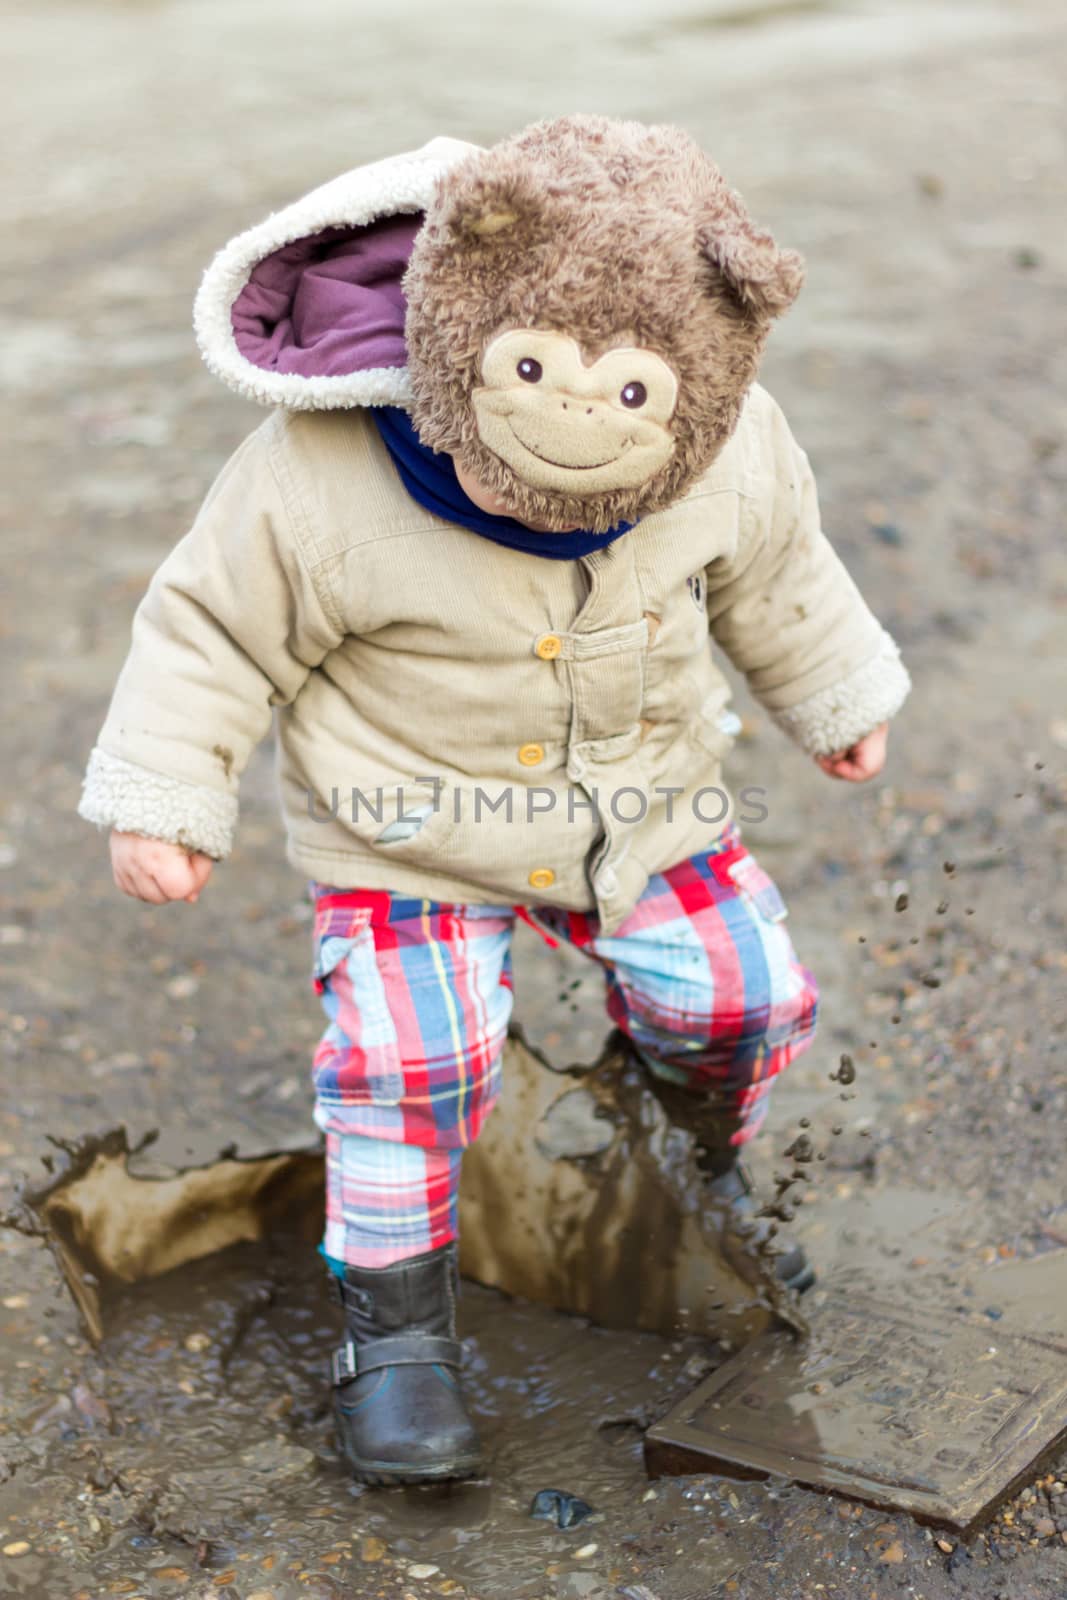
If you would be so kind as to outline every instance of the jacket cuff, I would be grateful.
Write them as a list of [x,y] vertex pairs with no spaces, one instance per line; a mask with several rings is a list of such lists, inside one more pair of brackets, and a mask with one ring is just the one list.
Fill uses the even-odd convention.
[[196,785],[157,773],[110,754],[98,747],[91,753],[77,814],[91,823],[173,843],[220,860],[231,852],[238,811],[237,798],[206,786]]
[[911,681],[894,640],[883,630],[876,655],[843,678],[787,709],[772,712],[773,719],[792,739],[812,756],[824,756],[847,749],[899,711],[911,688]]

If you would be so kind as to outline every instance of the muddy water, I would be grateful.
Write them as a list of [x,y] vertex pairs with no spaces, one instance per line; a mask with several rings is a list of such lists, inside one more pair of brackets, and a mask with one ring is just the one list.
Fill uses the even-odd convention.
[[[131,1151],[123,1129],[59,1144],[47,1183],[28,1193],[6,1220],[48,1244],[96,1349],[91,1372],[27,1424],[42,1443],[32,1472],[17,1478],[4,1514],[23,1539],[46,1508],[56,1516],[51,1539],[37,1539],[13,1573],[34,1594],[63,1593],[64,1575],[81,1567],[109,1592],[196,1580],[242,1595],[253,1571],[270,1574],[268,1594],[346,1593],[372,1569],[375,1583],[430,1583],[435,1592],[524,1595],[587,1595],[645,1572],[666,1505],[673,1528],[690,1503],[677,1487],[648,1489],[642,1458],[642,1437],[651,1422],[736,1346],[766,1326],[775,1297],[795,1329],[804,1327],[789,1296],[766,1294],[770,1268],[753,1251],[744,1278],[729,1272],[701,1233],[686,1135],[648,1141],[648,1097],[605,1067],[602,1089],[613,1111],[610,1164],[594,1173],[582,1148],[571,1176],[545,1191],[546,1214],[521,1184],[510,1194],[510,1210],[531,1236],[580,1219],[587,1187],[607,1219],[586,1240],[575,1278],[599,1325],[468,1284],[461,1317],[472,1403],[487,1445],[485,1482],[442,1490],[366,1491],[348,1481],[334,1455],[325,1363],[341,1332],[336,1296],[313,1248],[321,1223],[321,1167],[315,1151],[173,1168],[153,1144]],[[534,1497],[546,1488],[580,1496],[593,1513],[564,1533],[529,1515]],[[646,1244],[658,1239],[659,1259],[612,1249],[610,1220],[629,1212],[642,1209]],[[730,1530],[701,1563],[702,1574],[727,1579],[737,1563]],[[702,1321],[679,1312],[674,1279],[721,1308]],[[706,1542],[715,1495],[694,1501],[692,1539]],[[553,1094],[575,1095],[568,1078],[537,1068]],[[649,1305],[660,1335],[626,1331]],[[73,1481],[85,1482],[73,1515],[57,1515]],[[539,1295],[552,1288],[527,1262],[525,1276]],[[700,1337],[665,1337],[678,1326],[698,1327]],[[679,1256],[686,1272],[666,1269]]]
[[[227,1600],[455,1595],[491,1600],[593,1600],[606,1596],[685,1600],[712,1594],[744,1572],[771,1586],[785,1540],[833,1528],[835,1566],[853,1565],[884,1534],[886,1513],[836,1505],[783,1482],[752,1484],[705,1476],[648,1484],[641,1455],[644,1430],[719,1364],[725,1353],[707,1340],[612,1331],[468,1284],[460,1306],[469,1393],[486,1449],[485,1481],[433,1489],[366,1490],[350,1481],[334,1456],[325,1364],[341,1328],[336,1296],[305,1234],[281,1233],[264,1242],[240,1244],[107,1297],[104,1338],[66,1391],[21,1420],[35,1455],[0,1492],[0,1535],[30,1544],[27,1555],[4,1562],[0,1594],[46,1600],[97,1600],[97,1596],[221,1595]],[[826,1218],[821,1238],[826,1294],[890,1283],[930,1306],[975,1292],[958,1268],[964,1209],[944,1196],[902,1191],[848,1203]],[[579,1495],[593,1515],[565,1532],[528,1515],[534,1495],[547,1487]],[[982,1283],[978,1298],[1010,1299]]]
[[[236,1247],[128,1291],[111,1307],[108,1333],[73,1403],[42,1423],[48,1451],[23,1490],[17,1478],[5,1493],[3,1523],[34,1543],[35,1553],[4,1568],[8,1593],[66,1600],[81,1586],[95,1597],[130,1579],[133,1594],[173,1593],[181,1574],[218,1594],[292,1596],[414,1592],[515,1596],[594,1593],[593,1578],[613,1587],[644,1570],[669,1521],[676,1544],[710,1540],[730,1510],[725,1489],[691,1504],[679,1485],[649,1491],[641,1459],[641,1435],[651,1418],[709,1370],[709,1346],[606,1331],[470,1286],[461,1304],[470,1394],[487,1449],[487,1481],[444,1489],[364,1490],[350,1481],[334,1459],[324,1361],[340,1332],[339,1312],[321,1265],[302,1239],[271,1243]],[[593,1517],[564,1533],[528,1514],[534,1494],[547,1486],[577,1494],[594,1508]],[[737,1563],[729,1531],[720,1550],[701,1544],[702,1575],[727,1578]],[[41,1554],[40,1528],[50,1523],[54,1554]]]

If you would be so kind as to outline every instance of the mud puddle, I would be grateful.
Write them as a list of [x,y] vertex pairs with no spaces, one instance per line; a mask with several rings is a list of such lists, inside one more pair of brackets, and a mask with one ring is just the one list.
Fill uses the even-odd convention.
[[[350,1481],[334,1457],[325,1361],[340,1332],[340,1315],[321,1263],[302,1239],[275,1238],[270,1244],[239,1245],[126,1291],[110,1305],[107,1336],[69,1397],[31,1424],[43,1449],[3,1489],[1,1532],[31,1548],[3,1566],[4,1594],[68,1600],[72,1595],[197,1593],[272,1597],[411,1594],[588,1596],[636,1581],[666,1537],[700,1555],[702,1580],[728,1579],[740,1560],[726,1489],[690,1504],[680,1484],[649,1490],[641,1455],[642,1433],[654,1416],[698,1381],[713,1361],[707,1342],[608,1332],[485,1289],[466,1286],[461,1313],[471,1402],[487,1447],[486,1481],[434,1489],[365,1490]],[[535,1494],[548,1486],[578,1495],[594,1509],[590,1518],[564,1532],[528,1514]],[[656,1594],[683,1596],[686,1586],[669,1583]]]
[[[649,1483],[641,1452],[646,1431],[726,1361],[727,1352],[707,1339],[609,1330],[488,1289],[465,1284],[459,1324],[467,1346],[467,1385],[488,1458],[485,1481],[442,1488],[373,1491],[352,1483],[335,1458],[325,1362],[342,1326],[332,1286],[304,1232],[281,1231],[264,1240],[237,1244],[108,1296],[104,1338],[65,1387],[19,1421],[30,1448],[0,1491],[0,1547],[28,1546],[0,1568],[0,1594],[46,1600],[95,1600],[101,1596],[213,1595],[230,1600],[451,1595],[461,1600],[685,1600],[737,1593],[778,1596],[776,1572],[793,1539],[821,1542],[829,1573],[878,1568],[897,1531],[915,1558],[946,1559],[915,1524],[801,1489],[779,1477],[757,1484],[707,1474]],[[931,1305],[953,1298],[1011,1307],[1010,1275],[960,1273],[958,1248],[966,1214],[946,1197],[902,1192],[853,1199],[820,1218],[825,1278],[811,1297],[816,1328],[827,1297],[871,1286]],[[529,1515],[534,1496],[546,1487],[578,1495],[593,1511],[566,1531]]]
[[[772,1267],[773,1238],[719,1248],[724,1216],[705,1200],[691,1133],[673,1123],[647,1085],[645,1073],[609,1038],[593,1065],[553,1069],[518,1037],[508,1040],[501,1106],[465,1162],[460,1199],[460,1269],[472,1281],[590,1319],[601,1327],[653,1331],[671,1338],[684,1330],[740,1347],[758,1332],[781,1321],[802,1335],[806,1327],[800,1304],[783,1290]],[[205,1146],[180,1154],[153,1133],[131,1146],[125,1126],[73,1140],[53,1139],[44,1182],[24,1187],[0,1223],[45,1239],[61,1269],[94,1344],[103,1337],[109,1294],[241,1242],[255,1242],[298,1220],[309,1248],[321,1233],[324,1179],[321,1148],[266,1149],[238,1125],[232,1140],[216,1129]],[[800,1171],[781,1180],[785,1191],[806,1175]]]

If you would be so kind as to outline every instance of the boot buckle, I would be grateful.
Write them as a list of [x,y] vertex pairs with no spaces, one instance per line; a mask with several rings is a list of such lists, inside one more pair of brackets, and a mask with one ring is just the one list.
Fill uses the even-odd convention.
[[355,1344],[349,1339],[344,1345],[333,1351],[331,1359],[331,1374],[334,1387],[340,1387],[349,1382],[357,1376],[359,1371]]

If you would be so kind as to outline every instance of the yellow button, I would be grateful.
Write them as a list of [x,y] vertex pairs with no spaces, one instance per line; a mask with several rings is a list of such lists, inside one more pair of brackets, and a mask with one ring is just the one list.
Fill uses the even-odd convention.
[[535,646],[535,652],[540,659],[547,660],[553,660],[561,654],[562,648],[562,642],[559,637],[553,634],[546,634],[539,639]]
[[546,889],[555,882],[555,874],[553,870],[548,868],[538,868],[530,872],[528,880],[532,888],[539,889]]
[[539,764],[544,758],[545,751],[539,743],[528,743],[519,748],[517,753],[519,762],[525,766],[533,766]]

